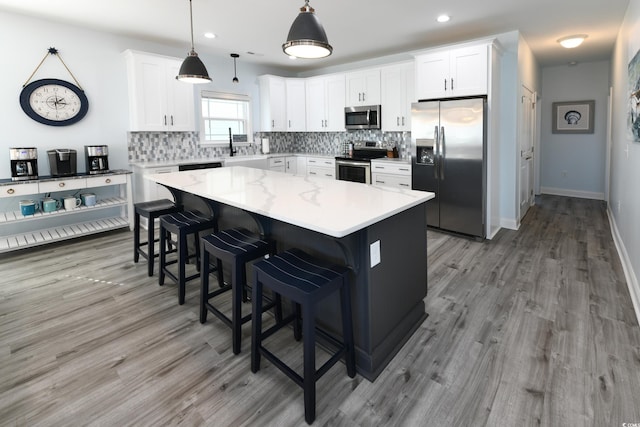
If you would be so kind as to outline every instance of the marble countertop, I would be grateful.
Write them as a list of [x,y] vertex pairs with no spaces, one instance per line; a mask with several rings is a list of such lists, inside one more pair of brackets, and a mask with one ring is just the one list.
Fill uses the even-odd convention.
[[343,237],[434,198],[434,193],[388,187],[364,185],[360,183],[320,178],[297,176],[280,172],[236,166],[221,168],[148,175],[144,177],[158,183],[284,222],[338,238]]

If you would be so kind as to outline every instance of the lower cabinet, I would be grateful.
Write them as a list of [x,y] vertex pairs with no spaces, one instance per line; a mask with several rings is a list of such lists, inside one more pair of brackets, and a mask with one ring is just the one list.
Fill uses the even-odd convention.
[[317,157],[307,157],[307,176],[320,177],[335,179],[335,158],[331,157]]
[[372,185],[378,185],[392,187],[396,187],[404,189],[411,189],[411,165],[407,163],[398,163],[387,161],[380,161],[372,160],[371,164],[372,166]]
[[135,166],[133,168],[134,173],[133,194],[133,202],[136,203],[164,199],[168,199],[173,201],[173,196],[167,188],[150,180],[145,178],[145,175],[160,174],[165,173],[178,172],[179,168],[176,166],[158,167],[146,168]]
[[281,172],[286,172],[286,158],[284,157],[272,157],[270,158],[269,159],[269,170]]
[[[65,178],[48,178],[36,182],[22,183],[0,183],[0,253],[11,251],[121,228],[133,228],[132,216],[133,208],[131,190],[131,173],[127,171],[114,171],[110,173],[97,176],[80,176]],[[23,215],[20,204],[32,200],[38,207],[33,215]],[[40,202],[46,197],[57,201],[55,209],[45,212]],[[77,198],[77,206],[64,208],[63,198]],[[95,204],[88,206],[86,193],[95,194]],[[85,202],[80,198],[85,193]]]

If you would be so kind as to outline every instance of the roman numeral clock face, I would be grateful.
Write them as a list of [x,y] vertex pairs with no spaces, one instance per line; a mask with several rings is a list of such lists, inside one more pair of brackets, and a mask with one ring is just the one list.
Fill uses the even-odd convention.
[[56,126],[66,126],[77,122],[85,116],[88,110],[88,99],[82,90],[76,86],[66,81],[55,79],[44,79],[35,81],[25,86],[20,95],[20,104],[25,113],[34,120],[47,125]]

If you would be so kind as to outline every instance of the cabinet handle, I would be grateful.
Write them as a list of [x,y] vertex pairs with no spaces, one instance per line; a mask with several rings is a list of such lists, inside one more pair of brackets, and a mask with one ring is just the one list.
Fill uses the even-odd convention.
[[376,183],[379,184],[383,184],[386,182],[384,181],[376,180]]
[[361,93],[358,93],[359,98],[359,102],[363,101],[362,100],[361,97]]
[[409,169],[405,168],[399,168],[400,171],[409,171]]
[[109,184],[110,182],[111,184],[111,180],[112,179],[109,178],[105,179],[105,183]]
[[173,115],[169,116],[171,117],[171,126],[175,125],[174,124],[174,120]]
[[362,101],[364,102],[366,99],[366,95],[365,97],[366,93],[362,93]]
[[164,124],[166,127],[167,123],[167,117],[168,116],[164,115]]
[[404,183],[401,183],[399,184],[400,186],[409,187],[409,185]]
[[7,194],[14,194],[15,192],[16,191],[12,188],[10,188],[7,190]]
[[272,128],[276,127],[275,126],[275,120],[272,120]]
[[291,120],[288,121],[289,127],[290,129],[291,127]]
[[445,77],[444,82],[444,89],[446,92],[447,88],[447,80]]
[[397,117],[397,126],[401,125],[400,124],[400,119],[401,118]]
[[455,79],[451,78],[451,90],[454,90],[454,80]]
[[311,172],[308,173],[311,175],[316,175],[316,173],[311,171]]
[[62,188],[63,187],[65,186],[65,183],[63,182],[61,182],[57,185]]

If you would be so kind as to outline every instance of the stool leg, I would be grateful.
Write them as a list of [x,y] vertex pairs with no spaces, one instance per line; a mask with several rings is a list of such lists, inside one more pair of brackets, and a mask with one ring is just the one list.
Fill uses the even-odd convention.
[[196,268],[199,273],[200,271],[200,264],[201,254],[199,242],[200,241],[199,236],[199,232],[195,231],[195,242],[196,262]]
[[159,284],[160,286],[164,285],[165,274],[166,254],[166,247],[167,231],[160,225],[159,248],[160,252],[159,259],[160,257],[159,264]]
[[294,302],[293,304],[292,302],[292,308],[294,312],[295,315],[293,323],[294,323],[293,328],[294,326],[294,337],[296,341],[300,341],[302,335],[301,326],[301,311],[300,304]]
[[139,260],[139,250],[140,238],[139,234],[140,230],[140,215],[137,213],[135,213],[134,218],[134,263],[137,263]]
[[353,330],[351,312],[350,291],[348,281],[343,280],[343,284],[341,287],[342,322],[344,344],[346,349],[345,360],[348,375],[350,378],[354,378],[356,373],[355,366],[355,355]]
[[155,240],[154,235],[155,220],[154,220],[153,216],[150,216],[149,219],[147,231],[148,237],[147,235],[148,242],[147,246],[148,262],[148,275],[149,277],[153,276],[154,262],[155,262],[154,253],[154,245],[155,247],[154,240]]
[[308,424],[312,424],[315,419],[316,385],[316,380],[315,375],[316,371],[315,366],[315,308],[312,301],[306,301],[302,308],[303,312],[302,316],[303,330],[303,356],[304,360],[303,377],[304,404],[305,410],[305,420]]
[[232,332],[233,354],[239,354],[241,350],[241,330],[242,326],[241,321],[242,296],[245,285],[245,264],[236,257],[232,271],[232,319]]
[[179,233],[178,263],[178,273],[179,301],[179,305],[183,305],[185,302],[186,285],[185,281],[186,273],[185,275],[187,256],[187,235],[184,233]]
[[262,288],[263,290],[262,283],[255,277],[252,292],[252,324],[251,347],[251,372],[256,373],[260,368],[260,362],[261,356],[260,351],[262,339],[261,335],[262,327]]
[[207,251],[204,247],[204,243],[201,243],[201,280],[200,303],[200,323],[204,324],[206,322],[208,310],[205,305],[208,300],[209,288],[209,255]]
[[217,273],[217,277],[219,286],[221,289],[224,285],[224,278],[223,271],[222,262],[220,258],[215,258],[217,259],[216,263]]

